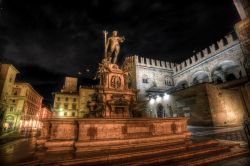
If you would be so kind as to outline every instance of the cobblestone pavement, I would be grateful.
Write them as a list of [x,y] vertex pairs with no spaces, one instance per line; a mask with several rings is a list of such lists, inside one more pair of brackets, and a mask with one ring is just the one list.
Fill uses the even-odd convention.
[[226,161],[222,161],[207,165],[208,166],[249,166],[250,164],[250,157],[241,157],[239,158],[231,159]]
[[[209,127],[205,127],[189,126],[189,130],[191,131],[193,135],[193,139],[198,139],[196,140],[205,139],[217,139],[223,141],[232,141],[232,142],[241,144],[241,146],[248,148],[247,138],[245,133],[243,127],[239,126],[240,127],[220,128],[222,127],[215,128]],[[208,166],[250,166],[250,156],[244,156],[246,157],[242,157],[234,158],[229,160],[216,162],[216,163],[209,164]]]
[[203,138],[211,138],[224,140],[237,141],[243,141],[247,142],[247,138],[243,128],[242,126],[237,127],[223,128],[218,128],[204,127],[190,126],[188,127],[192,134],[193,138],[198,138],[196,139]]

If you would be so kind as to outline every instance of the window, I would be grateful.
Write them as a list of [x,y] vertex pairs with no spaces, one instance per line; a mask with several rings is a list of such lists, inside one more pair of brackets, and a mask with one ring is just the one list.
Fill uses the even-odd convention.
[[57,101],[60,101],[60,97],[57,97]]
[[65,100],[68,101],[68,97],[66,97]]
[[73,101],[76,102],[76,98],[73,98]]
[[66,109],[68,109],[68,104],[66,102],[64,105],[65,110]]
[[8,111],[12,112],[13,111],[13,107],[10,107],[10,110]]
[[144,83],[148,83],[148,79],[144,79],[146,78],[142,79],[143,84]]
[[148,83],[148,76],[147,75],[143,75],[142,78],[142,83]]
[[55,106],[55,108],[59,108],[60,107],[60,103],[56,103]]
[[76,110],[76,104],[72,104],[72,109],[75,110]]
[[166,76],[165,79],[165,85],[170,86],[172,86],[172,79],[168,76]]
[[10,82],[12,82],[12,76],[10,76],[9,81]]
[[74,117],[75,116],[75,112],[72,112],[72,116]]
[[18,90],[19,92],[18,88],[14,88],[12,92],[12,95],[17,96],[18,94]]
[[67,116],[67,112],[64,112],[64,116]]

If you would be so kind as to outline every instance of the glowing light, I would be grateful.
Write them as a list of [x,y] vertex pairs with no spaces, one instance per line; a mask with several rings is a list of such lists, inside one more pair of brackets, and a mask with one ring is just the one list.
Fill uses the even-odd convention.
[[59,108],[59,112],[60,110],[62,113],[63,109],[64,108]]
[[159,96],[157,96],[156,101],[159,102],[163,99]]
[[168,94],[164,94],[164,98],[163,96],[164,100],[168,100],[169,99],[169,95]]
[[151,98],[150,100],[150,104],[154,104],[155,103],[155,99]]
[[59,112],[59,116],[64,116],[64,112]]

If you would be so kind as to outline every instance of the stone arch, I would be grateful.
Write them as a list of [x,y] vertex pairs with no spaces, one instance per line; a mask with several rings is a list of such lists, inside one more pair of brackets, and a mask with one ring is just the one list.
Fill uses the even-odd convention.
[[188,87],[188,81],[184,80],[180,80],[182,81],[177,82],[176,87],[176,89],[184,89]]
[[233,60],[224,60],[215,65],[211,72],[212,79],[214,83],[220,83],[237,79],[240,77],[241,73],[240,64],[239,64]]
[[191,83],[190,81],[190,85],[194,85],[206,82],[209,82],[209,74],[207,72],[203,71],[198,71],[194,73],[191,78],[192,78]]

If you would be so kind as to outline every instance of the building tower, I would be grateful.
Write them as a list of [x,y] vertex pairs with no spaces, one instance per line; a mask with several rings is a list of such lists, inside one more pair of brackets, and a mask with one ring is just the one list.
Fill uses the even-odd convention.
[[235,29],[238,37],[241,43],[243,52],[244,52],[245,56],[245,61],[244,63],[246,71],[248,76],[250,76],[250,0],[234,0],[234,3],[240,16],[241,20],[235,25]]

